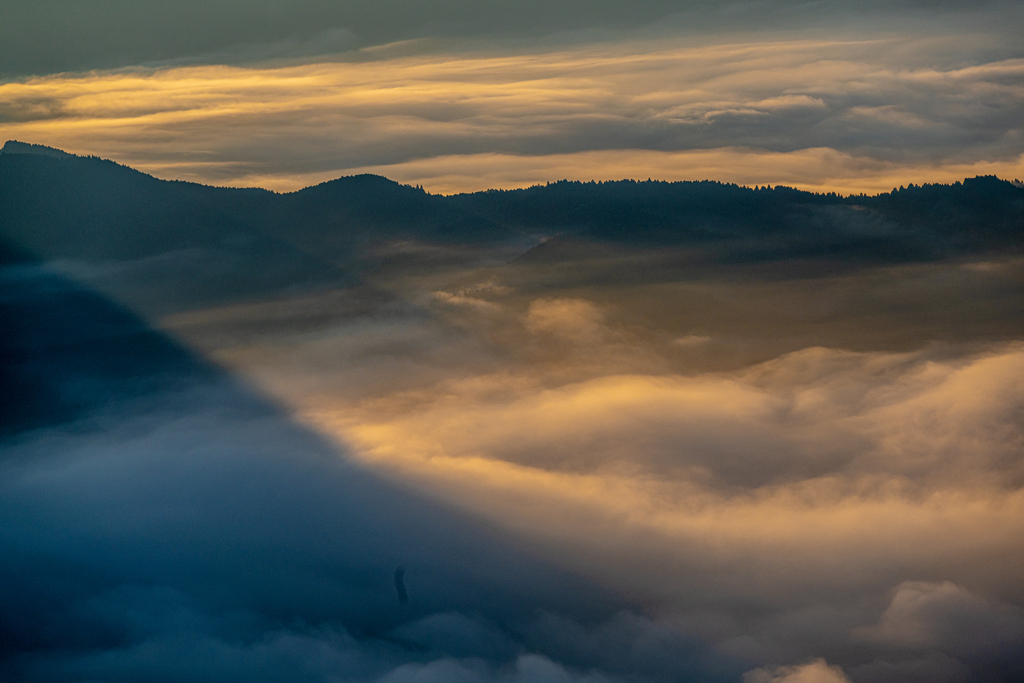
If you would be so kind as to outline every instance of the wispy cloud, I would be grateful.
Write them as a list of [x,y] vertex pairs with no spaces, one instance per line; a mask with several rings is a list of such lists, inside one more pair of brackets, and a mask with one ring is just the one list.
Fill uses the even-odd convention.
[[164,177],[289,189],[347,173],[374,171],[443,192],[525,185],[558,178],[658,177],[665,179],[713,178],[755,184],[785,184],[852,191],[890,188],[897,178],[942,180],[975,172],[1023,175],[1024,60],[1006,59],[936,67],[936,56],[952,51],[972,52],[964,38],[918,40],[880,37],[853,41],[806,40],[679,45],[680,41],[595,45],[557,52],[492,54],[467,53],[252,69],[218,66],[139,70],[41,78],[0,86],[0,135],[114,158]]

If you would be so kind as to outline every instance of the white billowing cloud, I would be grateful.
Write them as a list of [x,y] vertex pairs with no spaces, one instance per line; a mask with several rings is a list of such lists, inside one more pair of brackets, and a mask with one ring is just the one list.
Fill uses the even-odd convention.
[[1019,644],[1024,636],[1024,614],[1012,606],[993,602],[949,581],[939,582],[909,581],[899,585],[894,592],[891,602],[881,616],[877,625],[859,630],[865,638],[900,648],[927,650],[936,649],[962,654],[1001,648],[1015,643]]
[[[544,465],[543,453],[584,451],[591,463],[624,461],[654,473],[694,467],[723,483],[759,486],[825,476],[865,482],[872,477],[914,477],[914,481],[1016,487],[1021,475],[1015,454],[1019,444],[1020,397],[1024,394],[1024,353],[1012,345],[1002,353],[980,356],[967,363],[936,363],[921,355],[858,354],[813,347],[755,367],[742,374],[689,377],[629,375],[607,376],[549,389],[525,388],[514,399],[496,404],[476,399],[481,376],[463,388],[458,380],[446,382],[446,394],[459,402],[455,405],[426,403],[388,426],[392,433],[432,434],[443,451],[454,456],[489,452],[501,460]],[[577,300],[542,300],[532,303],[523,324],[534,331],[588,341],[605,330],[593,305]],[[515,435],[515,424],[534,424],[530,433]],[[629,431],[626,441],[609,438]]]
[[[698,281],[558,288],[546,280],[551,268],[529,265],[474,270],[417,288],[399,277],[392,285],[425,305],[416,316],[355,320],[215,351],[219,359],[241,369],[294,408],[300,418],[348,446],[357,462],[512,533],[532,550],[637,602],[665,629],[705,640],[764,680],[950,681],[981,663],[1008,672],[1018,659],[1020,582],[1015,567],[1024,562],[1024,496],[1020,455],[1024,437],[1024,349],[1019,341],[925,344],[934,328],[912,329],[952,292],[974,292],[983,277],[985,292],[1015,291],[994,284],[1017,276],[1016,261],[887,268],[800,282],[742,284]],[[687,359],[728,353],[742,342],[781,352],[707,371]],[[620,637],[600,639],[565,624],[545,632],[544,643],[572,630],[574,646],[601,653]],[[815,315],[834,333],[832,347],[816,345]],[[832,326],[850,305],[861,311],[840,331]],[[959,623],[969,623],[977,637],[956,634]],[[853,346],[912,350],[848,350]]]
[[609,683],[614,680],[601,673],[577,674],[569,672],[562,666],[542,656],[536,655],[524,655],[516,659],[514,666],[508,670],[496,672],[489,671],[477,662],[461,662],[449,659],[438,660],[424,665],[408,664],[396,669],[379,679],[378,683],[593,683]]
[[[792,606],[855,585],[882,593],[902,580],[896,565],[981,582],[997,592],[1013,589],[1003,557],[1020,557],[1019,537],[1024,503],[1019,487],[1020,406],[1024,395],[1024,351],[1014,345],[957,361],[935,361],[926,354],[867,354],[812,348],[736,373],[683,376],[612,375],[546,388],[543,378],[503,373],[446,380],[435,388],[333,406],[322,395],[300,410],[311,423],[349,443],[368,465],[414,484],[524,537],[578,571],[672,609],[706,608],[723,599]],[[835,617],[839,630],[865,624],[871,615]],[[538,310],[565,313],[545,300]],[[764,632],[762,647],[780,635]],[[572,316],[551,316],[561,324]]]
[[840,667],[828,665],[824,659],[819,659],[804,665],[794,666],[780,666],[756,669],[744,674],[742,683],[850,683],[850,679],[845,675]]
[[[6,523],[0,540],[3,602],[9,607],[0,618],[9,650],[0,661],[0,679],[61,681],[108,680],[352,682],[461,680],[476,683],[602,683],[619,680],[604,670],[623,666],[621,657],[574,656],[574,629],[613,628],[612,640],[629,650],[634,634],[615,626],[622,621],[618,599],[515,549],[496,534],[354,466],[340,452],[233,382],[206,379],[106,406],[77,422],[25,432],[0,447],[0,510]],[[694,652],[664,647],[649,681],[696,667]],[[557,645],[534,636],[538,614],[558,615],[563,638]],[[409,604],[399,604],[391,577],[399,562],[408,566]],[[667,630],[640,615],[631,616],[649,634]]]

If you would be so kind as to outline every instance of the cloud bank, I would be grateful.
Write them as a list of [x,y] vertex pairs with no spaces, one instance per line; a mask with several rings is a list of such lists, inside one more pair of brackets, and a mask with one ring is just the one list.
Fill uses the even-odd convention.
[[[0,379],[19,400],[0,423],[3,600],[1,674],[16,681],[193,680],[742,681],[1002,681],[1017,675],[1021,663],[1022,446],[1024,261],[1012,252],[957,252],[941,261],[837,260],[836,250],[787,252],[751,263],[684,246],[652,248],[624,233],[614,243],[560,238],[532,248],[431,242],[428,236],[350,242],[347,263],[363,263],[357,281],[332,278],[298,289],[248,289],[249,268],[234,275],[207,252],[157,244],[200,272],[209,267],[244,294],[162,301],[167,268],[140,268],[132,252],[113,252],[98,262],[33,263],[4,250]],[[90,282],[157,323],[184,346],[67,278]],[[131,172],[101,161],[45,160],[124,174]],[[231,243],[193,223],[195,243]],[[117,228],[97,215],[95,235]],[[226,193],[277,200],[269,193]]]
[[[1019,671],[1023,596],[1015,568],[1024,560],[1021,452],[1024,358],[1010,301],[997,292],[1020,281],[1017,260],[867,268],[841,276],[787,278],[779,272],[737,281],[727,273],[677,274],[674,281],[614,278],[607,272],[645,272],[644,261],[609,251],[593,261],[565,261],[559,274],[527,262],[425,276],[382,275],[376,282],[401,292],[409,307],[331,317],[326,299],[316,328],[280,326],[258,306],[178,315],[164,323],[294,406],[303,421],[349,447],[365,465],[520,537],[534,551],[635,601],[660,623],[744,664],[747,681],[843,682],[998,680]],[[261,317],[273,338],[232,337],[232,327],[259,328]]]
[[[49,215],[51,193],[19,215],[20,237],[62,260],[38,265],[0,243],[0,387],[0,477],[0,678],[21,682],[130,681],[575,682],[952,683],[1018,680],[1024,670],[1024,464],[1024,260],[1005,249],[1017,237],[1014,211],[989,240],[921,263],[814,248],[815,230],[871,235],[877,219],[855,203],[806,213],[808,247],[773,255],[754,232],[736,235],[731,261],[702,247],[643,248],[628,217],[615,223],[615,243],[561,237],[521,253],[561,229],[533,223],[495,249],[459,243],[479,226],[434,215],[429,230],[383,233],[358,210],[379,178],[314,189],[312,205],[350,202],[340,210],[288,215],[293,197],[236,192],[268,202],[202,222],[202,204],[138,202],[122,216],[118,197],[79,183],[95,232],[75,230],[75,207]],[[349,173],[379,173],[438,192],[520,187],[556,179],[701,178],[857,193],[985,173],[1024,178],[1024,60],[1020,3],[647,2],[381,3],[258,0],[214,3],[15,2],[0,9],[0,136],[113,158],[163,177],[287,191]],[[290,238],[274,241],[253,226],[274,200]],[[138,181],[162,186],[105,162],[46,160]],[[928,207],[895,203],[921,221]],[[83,285],[135,307],[137,317]],[[414,201],[394,221],[419,219]]]
[[[36,419],[0,440],[0,489],[2,598],[0,676],[11,681],[263,681],[616,681],[629,671],[657,681],[704,675],[720,681],[743,666],[702,649],[700,643],[644,615],[620,597],[531,555],[499,532],[355,466],[344,451],[292,422],[282,411],[109,303],[33,265],[0,268],[6,329],[3,341],[5,387],[26,376],[50,401],[38,403]],[[627,656],[629,648],[654,638],[660,658],[637,667]],[[604,636],[628,651],[600,653],[589,641]],[[405,567],[406,602],[395,592],[395,567]],[[63,401],[76,406],[71,415],[53,408]],[[545,637],[554,628],[563,634],[559,641]]]

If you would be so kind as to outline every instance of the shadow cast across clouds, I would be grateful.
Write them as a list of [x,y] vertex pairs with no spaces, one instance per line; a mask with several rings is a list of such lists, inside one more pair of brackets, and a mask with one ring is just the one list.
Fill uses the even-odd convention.
[[[526,554],[492,530],[382,480],[352,464],[338,448],[292,422],[285,413],[218,368],[195,357],[115,305],[27,261],[0,267],[6,430],[0,443],[0,601],[0,678],[16,681],[485,681],[607,681],[636,668],[633,662],[544,637],[544,625],[556,619],[580,633],[620,627],[624,643],[640,631],[658,631],[665,648],[656,662],[639,668],[648,680],[728,680],[744,668],[631,611],[622,599]],[[394,585],[395,567],[405,566],[408,604],[400,604]]]

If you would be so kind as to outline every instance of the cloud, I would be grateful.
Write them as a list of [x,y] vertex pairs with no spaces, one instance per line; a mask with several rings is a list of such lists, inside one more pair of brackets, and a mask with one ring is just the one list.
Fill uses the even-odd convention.
[[865,637],[900,648],[925,650],[938,649],[954,655],[972,654],[985,649],[1001,649],[1019,643],[1024,632],[1024,617],[1019,610],[1009,605],[991,602],[949,581],[941,582],[908,581],[901,584],[895,589],[891,602],[881,616],[877,625],[860,631]]
[[479,666],[473,666],[474,662],[461,662],[445,659],[422,665],[409,664],[396,669],[380,679],[380,683],[438,683],[450,681],[460,683],[483,683],[490,681],[505,683],[606,683],[613,680],[599,673],[593,673],[580,675],[568,672],[565,668],[541,656],[533,655],[524,655],[516,660],[513,669],[493,673]]
[[[239,376],[229,377],[160,336],[174,364],[143,354],[154,331],[54,275],[70,273],[122,292],[201,255],[175,254],[151,263],[21,266],[0,273],[7,353],[40,384],[85,405],[0,441],[0,596],[9,608],[0,617],[0,676],[20,680],[259,680],[674,681],[850,681],[873,683],[1006,679],[1019,670],[1024,516],[1021,461],[1024,360],[1019,312],[1023,261],[1014,256],[806,272],[802,264],[765,267],[687,261],[661,250],[567,243],[565,261],[487,258],[456,248],[402,242],[375,246],[371,257],[394,260],[359,287],[176,313],[160,324]],[[398,601],[394,576],[401,565],[409,602]],[[245,389],[257,385],[277,406]]]
[[[568,48],[383,56],[366,60],[242,68],[221,65],[127,70],[43,77],[0,85],[0,108],[7,113],[0,135],[108,157],[161,176],[213,183],[292,189],[347,173],[375,172],[444,192],[520,186],[566,177],[585,179],[615,178],[716,179],[754,184],[784,184],[849,191],[876,191],[920,179],[941,180],[981,171],[1021,176],[1020,110],[1024,99],[1024,62],[1012,49],[978,48],[967,35],[893,37],[875,32],[852,40],[829,36],[769,41],[750,36],[688,41],[670,39],[576,45]],[[960,54],[957,64],[944,64],[942,55]]]
[[455,294],[444,291],[438,291],[433,294],[435,299],[446,304],[457,306],[468,306],[476,308],[482,311],[497,311],[498,307],[494,304],[488,301],[461,293]]
[[[6,374],[29,373],[38,388],[77,398],[78,411],[6,433],[0,441],[0,600],[0,678],[18,681],[77,681],[81,680],[328,681],[426,680],[446,672],[482,681],[613,680],[600,671],[608,662],[591,657],[569,657],[528,634],[544,613],[584,628],[616,623],[630,606],[618,596],[521,551],[504,535],[366,471],[338,447],[292,422],[283,411],[109,303],[36,266],[0,272],[6,329],[2,340]],[[407,605],[395,599],[394,572],[399,563],[406,568]],[[699,646],[686,653],[691,666],[701,671]],[[668,628],[635,615],[656,632]],[[31,343],[41,337],[58,343]]]
[[850,679],[845,675],[840,667],[828,665],[824,659],[819,659],[807,664],[798,666],[781,666],[765,669],[756,669],[743,675],[743,683],[849,683]]
[[600,341],[600,337],[605,330],[604,317],[600,310],[591,302],[579,299],[537,299],[530,303],[524,322],[526,329],[533,332],[546,333],[565,338],[577,342]]
[[425,4],[408,0],[388,0],[370,5],[354,1],[300,0],[217,0],[210,2],[187,0],[170,5],[149,0],[97,0],[86,5],[68,0],[53,0],[42,4],[25,0],[9,0],[0,10],[0,74],[17,76],[121,67],[149,63],[244,63],[290,58],[399,43],[462,40],[473,44],[502,42],[567,42],[651,32],[658,34],[770,30],[774,31],[856,25],[910,20],[919,24],[1006,31],[1017,5],[994,2],[976,3],[968,10],[955,0],[918,0],[803,3],[790,0],[732,2],[644,0],[627,7],[612,0],[593,1],[570,0],[478,3],[467,0],[447,0]]
[[1024,616],[1018,606],[985,598],[951,581],[904,581],[893,589],[890,602],[875,624],[856,628],[852,633],[856,639],[882,646],[888,653],[874,662],[862,664],[851,671],[857,680],[955,681],[973,676],[993,680],[1017,675],[1024,650],[1021,645],[1024,632]]
[[[917,316],[931,319],[940,310],[960,321],[959,303],[924,283],[946,283],[972,303],[981,300],[967,292],[989,292],[987,316],[999,317],[995,281],[1017,281],[1011,261],[875,269],[827,279],[740,283],[679,277],[683,282],[609,284],[606,277],[592,288],[573,283],[572,261],[562,266],[566,280],[525,263],[447,275],[453,283],[442,290],[476,303],[424,300],[429,317],[401,318],[387,324],[349,323],[283,337],[280,342],[224,350],[218,357],[256,378],[295,408],[302,421],[352,447],[354,458],[516,536],[534,551],[643,604],[658,625],[713,645],[713,652],[760,669],[766,680],[790,675],[847,677],[853,681],[954,680],[957,671],[1010,670],[1009,626],[979,627],[976,641],[942,636],[961,618],[1000,625],[1019,598],[1018,581],[1009,567],[1017,565],[1023,501],[1019,461],[1022,352],[1018,342],[925,345],[939,330],[916,336]],[[910,350],[846,350],[809,344],[819,315],[835,344],[863,344],[865,329],[896,335],[871,342]],[[418,334],[405,348],[401,374],[388,350],[402,318]],[[781,347],[766,360],[735,354],[747,334],[759,353]],[[773,668],[773,662],[810,662],[823,655],[831,665]],[[555,644],[563,626],[540,631]],[[490,636],[472,636],[489,648],[501,646]],[[837,315],[850,321],[842,335],[834,327]],[[382,382],[358,379],[378,367]],[[594,646],[588,652],[613,650],[613,639]],[[941,577],[937,582],[908,583],[908,577]],[[390,286],[416,287],[396,274]],[[721,370],[700,370],[701,364],[725,362]],[[618,264],[606,253],[597,262]]]

